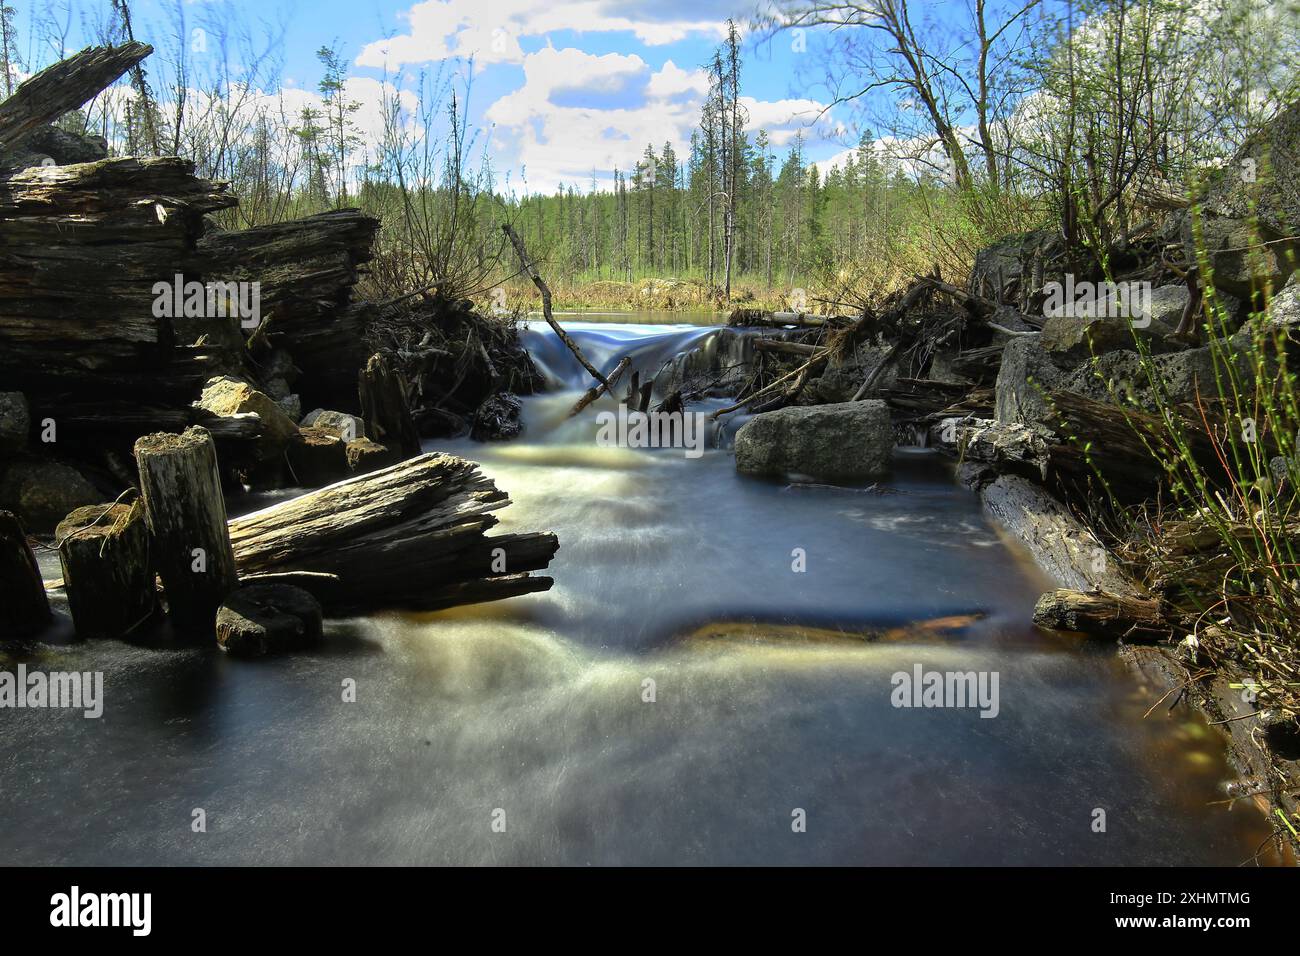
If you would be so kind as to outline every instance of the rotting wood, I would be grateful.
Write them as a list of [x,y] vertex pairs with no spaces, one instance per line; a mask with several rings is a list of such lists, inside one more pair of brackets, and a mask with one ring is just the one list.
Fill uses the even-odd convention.
[[230,521],[230,536],[239,573],[244,576],[306,572],[336,575],[339,583],[319,593],[327,608],[335,612],[393,607],[431,610],[466,603],[498,599],[549,589],[552,579],[530,574],[547,567],[559,545],[551,533],[519,533],[488,537],[485,533],[498,522],[493,512],[509,504],[509,498],[471,462],[445,454],[426,454],[366,475],[358,476]]
[[1034,607],[1033,622],[1040,627],[1098,635],[1119,636],[1132,640],[1143,634],[1152,639],[1169,634],[1169,625],[1160,602],[1154,598],[1113,594],[1102,591],[1085,592],[1071,589],[1056,589],[1042,595]]
[[130,505],[119,503],[88,506],[74,510],[57,526],[56,533],[64,583],[75,627],[79,636],[95,638],[119,638],[128,635],[154,616],[158,607],[155,577],[151,561],[151,543],[143,503],[138,499]]
[[418,455],[421,449],[419,433],[413,420],[405,378],[385,353],[377,353],[368,360],[359,378],[360,403],[367,436],[406,457]]
[[64,114],[86,103],[154,51],[148,44],[133,41],[117,46],[104,46],[88,48],[45,69],[26,80],[6,99],[0,103],[0,149],[11,151],[21,144],[24,137],[39,127],[52,122]]
[[135,444],[135,455],[139,469],[141,493],[153,544],[153,560],[164,585],[170,617],[180,630],[211,634],[216,611],[223,598],[238,585],[234,557],[226,526],[226,513],[213,441],[206,429],[195,426],[180,434],[158,433],[141,437]]

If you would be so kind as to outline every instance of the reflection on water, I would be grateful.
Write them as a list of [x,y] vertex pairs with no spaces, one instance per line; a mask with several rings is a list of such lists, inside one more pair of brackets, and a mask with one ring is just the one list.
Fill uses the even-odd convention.
[[[479,460],[515,502],[501,514],[504,529],[552,529],[561,536],[551,592],[422,616],[387,615],[332,624],[322,651],[252,665],[206,650],[155,650],[108,642],[43,649],[39,663],[51,669],[105,670],[106,713],[96,722],[57,712],[0,711],[0,813],[7,822],[0,843],[6,861],[114,863],[1061,863],[1236,864],[1252,856],[1266,832],[1253,810],[1214,805],[1228,776],[1215,735],[1140,717],[1151,703],[1105,649],[1037,633],[1023,624],[1046,581],[1004,545],[938,458],[906,455],[885,489],[797,487],[739,477],[725,449],[689,461],[681,453],[596,447],[592,413],[567,421],[576,391],[528,400],[526,441],[512,445],[440,444]],[[1000,716],[982,720],[974,710],[893,708],[890,677],[919,663],[929,670],[999,672]],[[662,329],[620,331],[621,345],[662,335]],[[191,812],[204,808],[209,832],[191,832]],[[647,363],[680,343],[646,345]],[[342,683],[356,680],[357,702],[341,701]],[[1092,832],[1095,808],[1106,810],[1106,833]],[[807,832],[792,832],[794,810],[806,811]],[[505,811],[506,832],[492,831],[494,810]],[[942,620],[917,632],[911,622]]]

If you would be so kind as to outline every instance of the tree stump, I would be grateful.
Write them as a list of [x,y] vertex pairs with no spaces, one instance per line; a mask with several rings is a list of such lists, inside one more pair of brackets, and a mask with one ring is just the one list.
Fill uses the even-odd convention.
[[413,419],[404,378],[385,353],[377,353],[371,356],[359,377],[359,394],[367,437],[401,453],[403,459],[421,454],[420,438]]
[[226,526],[227,519],[213,441],[206,429],[195,426],[180,434],[160,433],[144,436],[135,442],[135,455],[139,469],[143,503],[153,540],[153,559],[163,583],[170,613],[179,630],[212,634],[216,612],[223,598],[238,586],[233,552]]
[[227,597],[217,613],[216,622],[217,643],[221,649],[235,656],[258,657],[273,653],[303,649],[319,643],[323,635],[322,609],[318,601],[305,590],[287,584],[255,583],[246,585]]
[[7,511],[0,511],[0,596],[0,639],[30,636],[44,629],[50,621],[50,609],[38,566],[21,524],[15,515]]
[[153,616],[157,609],[157,597],[150,555],[150,538],[143,505],[138,499],[133,505],[109,504],[87,506],[74,510],[58,525],[56,532],[64,580],[74,624],[79,635],[91,638],[119,638],[127,635]]

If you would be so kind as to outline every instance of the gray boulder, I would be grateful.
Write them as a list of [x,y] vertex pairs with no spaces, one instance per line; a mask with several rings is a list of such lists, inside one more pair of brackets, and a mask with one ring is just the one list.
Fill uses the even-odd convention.
[[315,409],[302,418],[300,426],[317,428],[330,433],[346,441],[351,441],[365,437],[364,423],[361,418],[342,412],[320,409]]
[[888,406],[883,401],[861,401],[828,405],[791,407],[757,415],[739,429],[735,436],[736,468],[745,474],[779,476],[793,473],[830,481],[853,481],[878,478],[888,474],[894,439]]
[[1040,425],[1049,419],[1049,411],[1043,392],[1059,386],[1066,374],[1053,360],[1052,356],[1039,341],[1039,337],[1025,336],[1012,339],[1005,347],[995,389],[995,416],[997,421],[1008,424]]

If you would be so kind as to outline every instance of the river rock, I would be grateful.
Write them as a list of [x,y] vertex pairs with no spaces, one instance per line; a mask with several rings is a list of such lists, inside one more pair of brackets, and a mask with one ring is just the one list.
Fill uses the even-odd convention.
[[[825,404],[844,403],[850,401],[867,378],[892,350],[889,346],[862,345],[846,361],[828,366],[822,374],[807,383],[803,396],[811,404]],[[875,387],[888,388],[895,386],[899,375],[898,363],[891,362],[877,380]]]
[[216,623],[217,644],[221,649],[235,656],[256,657],[308,648],[319,643],[324,635],[321,604],[305,590],[291,585],[254,583],[244,585],[225,599],[217,612]]
[[878,478],[888,473],[894,440],[888,405],[881,401],[861,401],[828,405],[790,407],[757,415],[739,429],[735,439],[737,469],[746,474],[779,476],[794,473],[829,481],[851,481]]
[[299,428],[274,399],[245,382],[231,376],[220,376],[209,379],[196,405],[214,414],[224,416],[246,413],[255,413],[260,417],[263,429],[259,442],[258,457],[264,461],[279,457]]
[[363,419],[347,413],[317,408],[309,413],[301,419],[301,427],[311,427],[325,430],[348,442],[366,437]]
[[65,464],[42,460],[26,460],[12,463],[0,473],[0,504],[17,512],[23,519],[29,531],[37,533],[51,532],[61,520],[76,508],[98,503],[103,496],[79,471]]
[[30,422],[30,414],[25,396],[19,392],[0,392],[0,452],[12,453],[22,450],[27,444]]

